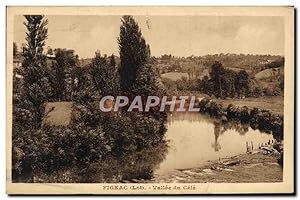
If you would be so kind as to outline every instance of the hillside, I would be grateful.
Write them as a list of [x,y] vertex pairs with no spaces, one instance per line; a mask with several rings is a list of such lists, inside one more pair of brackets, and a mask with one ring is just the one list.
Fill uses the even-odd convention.
[[188,73],[176,72],[169,72],[167,73],[161,74],[161,77],[164,78],[171,79],[169,80],[176,81],[182,79],[184,76],[184,78],[188,78]]
[[255,75],[255,79],[263,79],[275,77],[284,73],[283,71],[283,67],[277,67],[279,68],[274,68],[266,69],[261,71],[256,74]]
[[284,57],[277,55],[261,55],[239,54],[216,54],[212,55],[198,56],[180,57],[176,57],[171,55],[164,55],[155,58],[157,66],[163,73],[170,72],[186,72],[191,74],[194,73],[196,77],[205,69],[209,68],[215,62],[221,62],[224,67],[229,69],[233,69],[235,71],[245,70],[253,75],[265,69],[274,68],[280,67],[284,65]]

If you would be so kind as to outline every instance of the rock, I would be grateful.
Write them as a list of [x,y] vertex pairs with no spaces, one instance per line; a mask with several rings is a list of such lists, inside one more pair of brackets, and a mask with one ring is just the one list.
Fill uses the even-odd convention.
[[196,176],[202,175],[199,173],[188,170],[185,171],[182,171],[185,173],[189,175],[193,176],[197,175]]
[[232,160],[222,163],[227,166],[231,166],[236,165],[240,163],[240,160]]
[[265,146],[261,147],[261,149],[267,151],[269,153],[273,152],[275,149],[272,147]]
[[216,170],[217,168],[215,166],[211,166],[211,170]]
[[261,152],[258,150],[256,150],[252,152],[252,154],[256,154]]
[[122,180],[119,182],[124,183],[132,183],[130,181],[126,180]]
[[258,167],[263,165],[263,163],[251,163],[249,164],[248,164],[242,167],[246,168],[249,168]]
[[279,143],[275,143],[273,146],[274,150],[275,149],[279,152],[281,152],[283,149],[283,144]]
[[280,152],[275,149],[272,153],[272,155],[274,155],[276,157],[280,157]]
[[264,164],[270,165],[279,166],[279,164],[275,162],[267,162]]
[[175,179],[181,181],[185,180],[186,179],[178,176],[174,176]]
[[262,154],[263,152],[263,155],[268,155],[270,153],[267,151],[263,150]]
[[208,174],[213,174],[212,170],[210,169],[203,169],[202,171]]
[[234,170],[226,168],[225,167],[224,171],[233,172]]

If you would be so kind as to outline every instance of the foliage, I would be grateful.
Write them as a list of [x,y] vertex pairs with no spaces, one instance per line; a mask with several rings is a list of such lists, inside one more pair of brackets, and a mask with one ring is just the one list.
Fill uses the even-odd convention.
[[152,95],[157,96],[163,96],[164,94],[164,89],[160,83],[158,77],[158,76],[155,72],[152,65],[150,64],[146,64],[142,66],[138,73],[135,81],[135,85],[131,93],[139,95],[145,97]]
[[13,113],[15,121],[16,126],[21,125],[28,122],[28,120],[23,121],[23,119],[30,118],[30,122],[26,126],[34,128],[39,128],[42,123],[44,112],[44,103],[47,99],[47,97],[50,93],[49,88],[49,80],[45,77],[46,71],[46,58],[43,52],[43,48],[45,44],[45,40],[47,37],[47,30],[46,26],[48,22],[43,16],[39,15],[25,15],[26,21],[24,24],[26,26],[27,30],[26,36],[27,46],[24,53],[24,60],[22,64],[22,69],[20,73],[23,77],[22,85],[20,91],[19,95],[14,95],[13,104],[14,102],[14,109]]
[[71,129],[67,127],[45,126],[39,129],[30,129],[21,133],[19,136],[13,139],[14,146],[13,147],[13,174],[15,179],[27,178],[30,182],[34,181],[33,178],[39,172],[50,174],[58,170],[63,169],[71,168],[74,166],[83,169],[96,160],[100,159],[103,154],[107,153],[110,149],[104,138],[104,134],[100,126],[97,130],[86,127],[78,127]]
[[[152,178],[153,168],[161,158],[161,152],[152,151],[164,143],[166,113],[161,113],[154,108],[148,113],[128,112],[119,112],[103,113],[99,111],[98,104],[102,95],[116,95],[120,93],[119,89],[120,85],[119,71],[121,75],[121,80],[125,85],[122,92],[132,95],[137,94],[145,96],[152,95],[162,95],[164,91],[159,81],[157,73],[153,67],[150,57],[150,47],[145,42],[135,21],[129,16],[124,16],[119,40],[121,59],[120,72],[117,67],[114,55],[108,57],[97,54],[88,67],[81,68],[77,66],[77,57],[72,50],[56,49],[52,67],[47,73],[42,66],[46,66],[46,59],[40,46],[44,46],[46,37],[45,24],[42,17],[36,18],[31,16],[27,18],[41,24],[37,26],[43,30],[37,31],[40,35],[35,43],[31,42],[32,36],[28,39],[31,49],[27,52],[38,52],[35,57],[28,54],[24,62],[25,70],[23,80],[14,79],[14,103],[28,108],[28,104],[24,104],[24,100],[34,106],[40,105],[40,123],[44,116],[44,101],[49,100],[68,100],[68,78],[71,78],[71,90],[74,102],[71,121],[68,126],[55,126],[42,123],[33,127],[30,122],[35,121],[36,113],[29,112],[18,106],[14,106],[14,121],[19,121],[23,123],[14,123],[13,144],[13,180],[21,182],[43,182],[52,181],[57,182],[102,181],[94,178],[90,173],[102,175],[103,162],[111,158],[118,160],[122,158],[129,158],[134,154],[141,157],[141,153],[149,150],[152,158],[159,158],[156,161],[138,168],[132,168],[136,173],[127,167],[123,177],[127,179],[140,177],[145,178]],[[22,99],[22,90],[26,84],[30,92],[26,97],[35,97]],[[51,84],[41,84],[46,82],[47,77],[52,80]],[[133,70],[134,76],[127,76]],[[131,39],[136,43],[131,47]],[[33,44],[41,45],[35,48]],[[137,156],[134,162],[139,161]],[[36,90],[30,90],[32,86]],[[34,26],[28,25],[30,29]],[[145,161],[149,159],[140,158]],[[37,73],[32,73],[32,69]],[[44,40],[40,40],[41,36]]]
[[216,61],[222,63],[225,68],[228,68],[241,70],[245,70],[252,75],[253,75],[265,69],[284,66],[284,57],[277,55],[265,55],[243,54],[230,54],[232,53],[226,54],[221,53],[219,54],[210,54],[202,56],[198,56],[178,57],[171,55],[164,55],[156,58],[158,63],[162,64],[160,70],[165,71],[163,72],[168,72],[176,70],[178,72],[188,72],[188,70],[192,70],[191,72],[195,74],[197,70],[210,68]]
[[237,92],[238,96],[247,96],[249,94],[250,84],[250,77],[248,73],[244,70],[243,70],[239,72],[238,72],[235,79],[235,84],[234,82]]
[[[149,96],[162,96],[166,93],[165,89],[161,83],[158,74],[158,70],[155,69],[152,58],[150,60],[150,47],[145,41],[143,37],[140,29],[137,23],[132,16],[123,16],[122,23],[120,28],[119,47],[121,63],[120,70],[120,76],[121,92],[126,95],[130,97],[139,95],[145,98]],[[155,119],[159,119],[164,123],[166,119],[166,113],[162,112],[157,112],[157,108],[151,108],[150,112],[146,113],[142,113],[146,116],[152,115]]]
[[282,76],[279,81],[279,88],[282,90],[280,91],[284,91],[284,79]]
[[[42,151],[38,152],[29,151],[27,148],[26,153],[30,153],[31,156],[25,156],[25,154],[18,146],[13,149],[14,158],[18,159],[14,163],[20,164],[13,166],[14,174],[13,180],[25,182],[78,183],[120,182],[124,180],[129,181],[133,179],[149,179],[153,177],[153,170],[158,167],[159,163],[164,159],[167,149],[166,142],[151,148],[144,148],[140,151],[133,151],[124,153],[118,156],[111,154],[111,150],[109,145],[102,141],[102,134],[97,136],[86,133],[86,137],[79,132],[74,132],[69,129],[61,128],[56,128],[56,132],[50,136],[59,136],[56,138],[63,139],[59,142],[47,137],[51,145],[44,143],[34,144],[33,146],[42,147]],[[71,142],[67,142],[68,137],[70,137]],[[67,136],[63,137],[66,133],[71,135]],[[56,152],[56,156],[50,152]],[[48,129],[45,133],[50,133]],[[87,146],[85,141],[89,141]],[[21,144],[17,144],[20,146],[25,147]],[[31,162],[30,166],[27,162]],[[46,160],[46,158],[52,161]]]
[[62,49],[59,48],[54,50],[55,57],[48,72],[48,76],[50,81],[52,91],[52,95],[50,98],[55,101],[60,101],[69,100],[71,99],[72,91],[72,86],[74,83],[75,77],[71,75],[73,75],[73,71],[76,67],[78,62],[78,56],[76,55],[75,54],[74,50]]
[[210,79],[206,76],[201,80],[200,85],[199,87],[206,93],[210,95],[216,95],[214,96],[223,98],[226,97],[245,96],[249,95],[250,81],[250,77],[248,73],[244,70],[243,70],[239,72],[238,73],[232,70],[226,69],[223,67],[221,63],[217,62],[212,65],[210,73]]
[[121,80],[121,88],[124,93],[131,92],[135,84],[138,73],[141,69],[147,62],[149,59],[150,48],[147,45],[143,37],[140,29],[137,23],[132,16],[124,15],[121,21],[122,23],[120,27],[120,35],[118,39],[119,44],[119,48],[121,63],[121,69],[120,74]]
[[275,60],[265,65],[265,67],[266,69],[271,68],[276,68],[284,66],[285,61],[284,57],[279,57],[281,58],[278,58]]
[[195,91],[199,90],[199,80],[195,79],[195,80],[188,79],[184,77],[182,79],[175,81],[176,82],[172,84],[175,84],[176,88],[181,91]]
[[16,56],[18,51],[18,47],[16,42],[13,42],[13,56],[15,57]]
[[53,55],[54,53],[53,49],[50,47],[48,47],[47,50],[47,54],[49,55]]
[[113,55],[109,58],[105,57],[101,57],[100,53],[96,53],[96,55],[92,61],[90,69],[90,73],[93,78],[93,80],[94,84],[98,91],[100,95],[111,95],[116,96],[119,92],[119,75],[116,67],[116,63]]
[[178,90],[181,91],[200,91],[206,94],[211,95],[222,98],[229,97],[251,96],[250,92],[250,87],[251,79],[249,74],[244,70],[237,72],[229,69],[225,69],[221,63],[215,62],[211,67],[210,71],[209,76],[205,75],[202,79],[191,79],[183,78],[179,80],[175,81],[165,80],[163,82],[166,86],[174,91]]
[[212,100],[205,98],[199,102],[200,112],[207,113],[211,116],[217,117],[223,121],[221,122],[226,122],[237,121],[242,124],[246,124],[250,125],[252,129],[258,129],[261,131],[268,133],[272,133],[273,137],[279,141],[283,139],[283,131],[284,123],[283,116],[274,114],[267,110],[262,110],[255,108],[249,109],[248,107],[244,106],[240,108],[231,104],[228,105],[226,109],[223,105]]

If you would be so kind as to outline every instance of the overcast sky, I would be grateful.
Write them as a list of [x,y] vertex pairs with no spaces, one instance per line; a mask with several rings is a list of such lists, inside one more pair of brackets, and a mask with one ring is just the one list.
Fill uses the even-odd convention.
[[[164,54],[171,54],[175,56],[188,56],[193,55],[197,56],[201,55],[223,53],[266,54],[284,55],[284,22],[282,17],[247,17],[203,16],[190,16],[186,17],[180,16],[134,16],[138,23],[146,40],[150,45],[152,55],[157,56]],[[50,46],[53,48],[65,48],[74,49],[80,58],[93,57],[96,50],[100,50],[102,54],[112,54],[119,55],[118,48],[117,38],[119,34],[120,20],[121,16],[44,16],[49,20],[48,29],[48,38],[46,42],[46,47]],[[19,46],[25,42],[25,29],[23,16],[15,16],[14,33],[14,40]]]

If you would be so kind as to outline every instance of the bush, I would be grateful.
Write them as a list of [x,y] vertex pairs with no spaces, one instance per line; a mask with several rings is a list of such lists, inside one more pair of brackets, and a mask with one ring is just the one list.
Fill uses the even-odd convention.
[[282,167],[283,167],[283,163],[284,159],[283,161],[284,157],[283,159],[284,155],[283,150],[281,153],[280,151],[280,156],[277,160],[278,164]]
[[226,110],[227,112],[227,116],[229,119],[238,118],[240,117],[240,109],[232,104],[229,104]]
[[244,123],[248,122],[250,119],[250,114],[249,110],[247,106],[243,106],[241,109],[241,115],[240,113],[241,117],[241,122]]
[[151,116],[145,116],[139,113],[132,112],[130,113],[126,113],[111,115],[104,116],[101,120],[103,125],[103,130],[110,134],[106,135],[113,145],[112,146],[112,153],[115,155],[122,155],[128,153],[126,152],[140,151],[145,148],[153,147],[162,142],[164,138],[164,134],[166,131],[164,123],[165,121],[161,121]]
[[210,101],[211,100],[207,98],[203,98],[199,103],[200,110],[201,112],[205,112],[206,111],[206,107],[207,105]]
[[33,181],[33,176],[38,172],[49,174],[62,169],[67,169],[76,166],[84,168],[96,160],[100,159],[105,154],[111,150],[110,145],[106,139],[104,133],[101,128],[93,129],[78,127],[71,129],[66,127],[52,126],[45,126],[38,130],[31,129],[18,136],[13,138],[13,174],[15,179],[24,178],[28,178],[29,181]]

